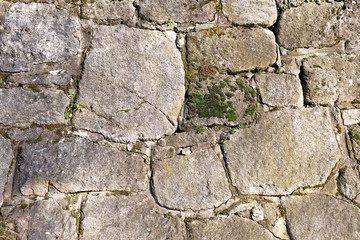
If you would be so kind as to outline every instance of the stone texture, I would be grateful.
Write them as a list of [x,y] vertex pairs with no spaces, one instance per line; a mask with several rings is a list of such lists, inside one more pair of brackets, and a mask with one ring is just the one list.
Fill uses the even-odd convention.
[[192,33],[189,34],[187,43],[188,57],[189,63],[196,67],[201,67],[209,65],[217,67],[220,71],[229,71],[234,73],[244,71],[258,69],[264,69],[273,64],[276,60],[276,51],[275,38],[273,33],[267,29],[257,28],[248,29],[237,27],[239,28],[225,28],[227,29],[218,28]]
[[158,24],[162,24],[170,18],[177,23],[194,22],[198,23],[202,23],[210,21],[214,19],[218,2],[217,0],[179,0],[175,1],[163,0],[135,0],[135,5],[138,6],[138,10],[141,16],[142,16],[147,20],[157,22]]
[[288,229],[290,237],[295,240],[299,239],[304,240],[316,239],[320,240],[331,239],[340,239],[355,240],[360,238],[360,213],[358,208],[344,201],[339,200],[332,197],[323,195],[307,195],[309,196],[291,197],[284,201],[284,205],[286,209],[286,216]]
[[349,130],[350,140],[351,138],[352,148],[354,153],[354,157],[358,160],[360,160],[360,128],[359,126],[355,126]]
[[270,106],[277,107],[299,107],[303,106],[303,96],[301,83],[299,78],[293,75],[281,74],[267,73],[269,74],[260,74],[256,75],[255,80],[259,89],[262,102]]
[[127,22],[133,19],[135,13],[135,9],[133,5],[133,1],[131,0],[120,1],[108,0],[98,0],[94,1],[85,1],[82,7],[82,17],[86,18],[111,21],[118,20]]
[[330,118],[330,109],[326,108],[311,108],[298,110],[290,109],[270,112],[261,116],[254,127],[242,129],[237,132],[224,144],[224,148],[227,158],[227,162],[233,185],[237,188],[240,194],[282,195],[291,193],[299,187],[308,185],[312,186],[324,183],[341,155],[335,138],[334,127]]
[[74,37],[74,33],[79,27],[79,19],[67,12],[62,10],[58,10],[55,5],[34,3],[26,4],[18,2],[12,5],[5,16],[4,26],[4,30],[0,37],[0,49],[3,49],[0,53],[0,71],[20,72],[29,70],[33,64],[37,64],[47,62],[57,62],[68,56],[75,55],[79,52],[79,41]]
[[146,194],[142,193],[134,195],[124,196],[112,195],[106,196],[105,194],[93,193],[89,193],[84,210],[84,219],[82,222],[83,232],[82,239],[107,239],[111,240],[120,239],[148,239],[161,240],[170,239],[179,240],[183,239],[180,220],[178,216],[166,216],[160,213],[154,200]]
[[306,103],[314,105],[326,105],[331,106],[337,103],[341,104],[345,102],[350,102],[357,99],[360,99],[360,65],[353,58],[346,55],[333,55],[329,56],[313,57],[305,59],[303,65],[303,72],[305,84],[305,97]]
[[173,133],[177,125],[177,118],[184,99],[185,85],[183,65],[180,53],[177,49],[171,34],[161,32],[127,28],[129,27],[121,26],[98,26],[94,31],[94,37],[92,43],[92,48],[85,62],[85,69],[80,85],[79,101],[92,110],[76,115],[74,121],[75,127],[100,133],[109,138],[116,141],[134,141],[138,138],[152,139],[159,138],[163,135]]
[[347,52],[351,52],[353,53],[360,54],[360,25],[358,24],[360,20],[360,4],[359,0],[345,0],[344,2],[343,0],[345,7],[344,12],[342,16],[342,21],[340,26],[340,30],[341,36],[345,41],[345,47]]
[[360,182],[359,169],[355,167],[353,168],[349,167],[345,167],[345,168],[340,169],[338,180],[338,188],[340,193],[341,193],[348,198],[352,200],[356,198],[359,193],[360,195]]
[[282,14],[280,18],[277,30],[277,38],[279,45],[288,49],[299,48],[305,48],[310,47],[319,48],[330,45],[336,44],[339,38],[339,21],[342,3],[335,2],[331,3],[327,3],[319,5],[315,3],[305,3],[298,7],[285,10]]
[[222,10],[224,14],[229,20],[237,25],[259,25],[267,27],[272,26],[276,22],[277,18],[277,10],[275,1],[271,0],[260,0],[256,1],[248,0],[240,0],[242,1],[234,0],[221,0],[222,6]]
[[10,168],[11,163],[14,156],[12,150],[12,146],[10,141],[4,138],[0,135],[0,162],[1,160],[0,169],[0,207],[2,206],[3,202],[3,195],[5,184],[7,183],[8,179],[8,175]]
[[14,81],[14,82],[22,84],[28,84],[47,85],[51,85],[66,86],[71,85],[73,79],[72,78],[69,74],[63,73],[60,70],[56,71],[46,72],[46,74],[38,75],[31,75],[17,74],[11,75],[11,77]]
[[17,128],[6,131],[7,135],[13,140],[18,141],[27,141],[34,140],[38,139],[43,131],[44,130],[40,127],[34,127],[36,128],[31,128],[22,130]]
[[0,89],[0,102],[2,103],[0,106],[0,123],[7,125],[18,125],[35,123],[38,124],[55,124],[64,123],[64,112],[66,107],[69,103],[69,99],[66,95],[59,91],[50,91],[34,92],[17,88],[15,89]]
[[192,235],[191,239],[195,240],[206,239],[224,239],[233,240],[237,239],[258,240],[274,240],[276,239],[270,232],[254,221],[247,219],[239,217],[233,216],[234,217],[222,218],[215,218],[207,220],[195,220],[188,224],[192,228],[191,235]]
[[360,123],[360,109],[349,109],[345,110],[342,110],[342,116],[344,124],[345,125],[349,126],[350,125],[354,125]]
[[64,140],[57,144],[53,144],[46,142],[42,142],[31,144],[24,144],[23,148],[22,161],[20,167],[20,184],[21,192],[25,195],[35,194],[44,196],[48,190],[47,186],[48,182],[55,186],[59,191],[64,192],[96,191],[105,190],[136,191],[147,189],[147,176],[148,168],[140,154],[120,151],[114,148],[105,146],[98,145],[79,137],[73,140]]

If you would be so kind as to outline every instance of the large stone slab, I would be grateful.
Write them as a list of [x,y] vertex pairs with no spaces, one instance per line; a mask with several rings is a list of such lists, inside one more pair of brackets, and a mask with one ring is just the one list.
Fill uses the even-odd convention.
[[70,101],[68,97],[63,92],[57,91],[50,91],[34,92],[17,88],[15,89],[0,89],[0,123],[7,125],[18,125],[35,123],[38,124],[55,124],[64,123],[64,112],[66,107]]
[[276,21],[277,17],[277,10],[275,1],[271,0],[260,0],[256,1],[248,0],[243,0],[239,1],[237,0],[221,0],[222,6],[222,10],[224,14],[229,20],[237,25],[259,25],[268,27],[273,25]]
[[184,72],[181,56],[171,35],[161,32],[130,28],[122,25],[118,26],[98,26],[94,31],[94,37],[91,44],[92,48],[86,59],[84,73],[80,85],[79,101],[92,110],[76,115],[74,121],[75,127],[99,133],[115,141],[134,141],[138,138],[151,139],[159,138],[163,135],[173,133],[177,125],[177,118],[184,100],[185,88]]
[[0,49],[3,49],[0,53],[0,71],[18,72],[30,70],[32,65],[47,62],[56,62],[66,57],[78,54],[79,50],[79,40],[74,37],[74,32],[78,30],[80,23],[79,19],[73,16],[68,12],[57,9],[55,5],[34,3],[26,4],[19,2],[12,5],[5,16],[4,29],[0,37]]
[[270,112],[262,115],[254,127],[242,129],[235,133],[224,146],[231,179],[233,184],[238,190],[242,194],[282,195],[289,194],[299,187],[308,185],[312,186],[324,183],[336,163],[341,157],[335,136],[334,127],[330,118],[330,109],[326,108],[299,109],[301,110],[289,109]]
[[179,216],[165,215],[161,214],[158,209],[154,200],[146,194],[142,193],[127,196],[123,195],[110,195],[95,193],[89,193],[85,207],[83,211],[84,215],[84,219],[82,222],[83,233],[81,238],[86,239],[107,239],[111,240],[122,239],[146,239],[163,240],[168,239],[181,240],[183,237],[180,220]]
[[127,21],[131,21],[135,14],[135,8],[132,0],[119,1],[109,0],[99,0],[95,1],[85,1],[82,6],[82,14],[83,18],[87,18],[94,19],[112,21],[116,20]]
[[156,22],[159,24],[163,24],[166,20],[171,19],[178,23],[192,22],[201,23],[210,21],[214,19],[217,9],[218,0],[179,0],[136,0],[135,3],[141,16],[147,20]]
[[258,240],[273,240],[277,239],[271,233],[256,222],[251,220],[235,216],[231,217],[225,218],[218,218],[199,220],[194,220],[188,224],[191,229],[191,239],[197,240],[206,239],[224,239],[233,240],[237,239]]
[[0,163],[1,161],[0,168],[0,207],[2,206],[3,200],[3,195],[5,184],[7,183],[8,179],[8,175],[10,168],[11,163],[14,156],[13,155],[12,146],[10,140],[8,140],[4,138],[0,135]]
[[120,151],[114,148],[99,145],[79,137],[73,140],[65,140],[57,144],[53,144],[46,142],[42,142],[31,144],[27,143],[23,145],[22,161],[20,167],[20,184],[21,192],[25,195],[37,194],[38,195],[45,195],[48,189],[47,186],[49,182],[62,192],[72,192],[110,190],[129,191],[139,191],[147,188],[147,176],[148,168],[140,154]]
[[238,27],[239,28],[228,28],[224,29],[220,28],[216,28],[205,31],[201,31],[189,34],[187,44],[189,63],[196,67],[210,66],[214,66],[223,71],[237,72],[256,69],[264,69],[273,64],[276,60],[276,47],[274,34],[270,30],[259,28],[246,29]]
[[288,49],[299,48],[305,48],[310,47],[319,48],[336,44],[339,40],[339,27],[340,21],[339,21],[341,9],[343,4],[337,2],[320,4],[319,5],[314,2],[310,3],[305,3],[298,7],[285,10],[282,14],[280,18],[277,30],[277,38],[279,45]]
[[333,239],[340,239],[355,240],[360,238],[360,209],[346,202],[334,198],[330,196],[320,195],[307,195],[309,196],[293,197],[289,198],[284,201],[284,205],[286,209],[287,226],[291,239],[296,239],[309,240],[316,239],[320,240]]

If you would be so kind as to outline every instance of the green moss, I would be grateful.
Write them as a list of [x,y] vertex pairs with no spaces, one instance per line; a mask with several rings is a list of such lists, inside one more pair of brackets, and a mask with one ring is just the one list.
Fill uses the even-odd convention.
[[336,127],[339,134],[341,134],[342,133],[342,129],[340,125],[338,124],[337,123]]
[[125,195],[126,196],[130,195],[130,192],[123,190],[115,190],[117,191],[112,191],[112,195],[115,196]]
[[313,68],[318,68],[323,69],[322,66],[321,66],[318,64],[314,64],[310,67]]
[[254,104],[249,104],[246,110],[245,109],[244,117],[249,116],[253,116],[255,114],[256,110],[256,105]]
[[237,120],[237,116],[235,111],[231,109],[230,109],[227,114],[227,116],[228,120],[232,121],[236,121]]
[[197,134],[200,134],[204,132],[205,130],[206,129],[202,126],[197,126],[199,127],[195,127],[194,129]]
[[281,217],[285,217],[286,213],[286,211],[285,207],[281,204],[277,206],[279,207],[278,208],[280,212]]
[[35,85],[31,84],[30,86],[29,84],[29,88],[34,92],[41,92],[41,90]]
[[25,209],[28,205],[29,204],[23,203],[21,205],[22,210],[23,209]]

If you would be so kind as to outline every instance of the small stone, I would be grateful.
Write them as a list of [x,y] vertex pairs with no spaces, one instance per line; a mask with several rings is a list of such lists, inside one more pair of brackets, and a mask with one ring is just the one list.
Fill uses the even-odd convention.
[[354,154],[355,159],[360,160],[360,128],[359,126],[355,126],[349,130],[350,140],[351,138],[352,147]]
[[339,192],[341,193],[349,199],[352,200],[356,198],[360,193],[360,183],[359,168],[354,168],[346,167],[339,170],[338,184]]
[[62,70],[57,71],[46,72],[44,75],[31,75],[17,74],[11,75],[11,77],[16,83],[25,84],[47,85],[70,86],[72,82],[72,78],[69,74],[63,73],[62,74]]
[[135,13],[135,9],[133,5],[133,1],[131,0],[120,1],[108,0],[98,0],[94,1],[84,1],[84,4],[82,6],[82,12],[83,18],[87,18],[94,19],[110,21],[119,20],[127,22],[131,21],[134,17]]
[[0,133],[0,163],[1,161],[0,168],[0,207],[2,206],[3,202],[3,196],[4,188],[8,180],[8,175],[10,168],[11,163],[14,156],[12,149],[12,146],[10,140],[5,139]]
[[344,123],[344,125],[350,126],[351,125],[359,124],[360,122],[360,109],[349,109],[345,110],[342,110],[342,116]]
[[262,208],[256,207],[254,208],[252,208],[251,211],[251,219],[255,221],[262,221],[264,218],[264,213]]

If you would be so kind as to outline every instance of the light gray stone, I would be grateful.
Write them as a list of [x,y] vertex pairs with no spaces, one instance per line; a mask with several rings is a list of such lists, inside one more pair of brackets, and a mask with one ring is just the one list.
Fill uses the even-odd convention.
[[285,10],[282,14],[280,18],[277,30],[277,38],[279,45],[288,49],[299,48],[305,48],[310,47],[319,48],[336,44],[339,40],[339,21],[341,9],[343,4],[341,3],[335,2],[333,3],[328,3],[319,5],[315,3],[305,3],[298,7]]
[[267,27],[272,26],[276,22],[277,16],[277,10],[275,1],[271,0],[260,0],[256,1],[248,0],[240,0],[242,1],[234,0],[221,0],[222,6],[222,10],[224,14],[229,20],[237,25],[259,25]]
[[40,75],[30,75],[32,74],[27,75],[21,74],[17,74],[11,75],[11,77],[14,81],[15,83],[26,84],[48,85],[53,85],[66,86],[71,85],[73,79],[70,75],[65,73],[61,73],[61,70],[58,71],[45,72],[47,73]]
[[324,183],[331,172],[336,163],[341,158],[340,151],[335,136],[334,127],[331,121],[330,109],[326,108],[310,108],[297,110],[293,109],[288,109],[270,112],[262,115],[254,127],[242,129],[236,132],[224,145],[230,176],[233,184],[241,194],[283,195],[292,193],[297,188],[308,185],[312,186]]
[[5,16],[4,29],[0,37],[0,49],[3,49],[0,53],[0,71],[18,72],[30,70],[32,65],[47,62],[56,62],[61,60],[66,57],[78,54],[79,50],[79,42],[74,36],[74,32],[78,30],[80,23],[79,19],[67,12],[56,8],[55,5],[34,3],[26,4],[18,2],[12,5]]
[[135,0],[135,5],[138,6],[138,10],[141,16],[147,20],[156,22],[159,24],[164,24],[166,20],[170,18],[177,23],[194,22],[198,23],[202,23],[210,21],[214,19],[218,2],[217,0],[179,0],[175,1],[163,0]]
[[82,14],[83,18],[86,18],[111,21],[119,20],[127,22],[133,20],[135,13],[135,8],[132,0],[119,1],[109,0],[97,0],[95,1],[85,1],[82,7]]
[[276,239],[270,232],[254,221],[247,219],[235,216],[231,217],[225,218],[219,218],[219,217],[211,219],[197,220],[192,221],[189,225],[192,230],[191,232],[192,238],[190,238],[196,240],[207,239],[224,239],[233,240],[237,239],[258,240],[274,240]]
[[33,123],[40,124],[57,124],[64,123],[64,112],[66,107],[69,103],[69,99],[66,95],[59,91],[50,91],[34,92],[17,88],[15,89],[0,89],[0,102],[2,103],[0,106],[0,123],[7,125],[14,125],[18,126],[24,124],[29,124]]
[[7,183],[8,179],[8,175],[10,168],[11,163],[14,156],[13,154],[11,142],[0,135],[0,163],[1,161],[0,168],[0,207],[2,206],[3,202],[3,195],[5,184]]
[[322,195],[307,195],[309,196],[290,197],[283,202],[286,209],[286,214],[287,226],[291,239],[311,240],[316,239],[320,240],[333,239],[340,239],[355,240],[360,238],[360,212],[358,208],[346,202],[334,198],[330,196]]
[[341,36],[345,41],[345,47],[347,52],[350,52],[355,53],[359,55],[360,53],[360,26],[358,23],[360,20],[360,2],[357,0],[345,0],[344,3],[345,6],[343,15],[342,16],[342,21],[340,26],[340,30]]
[[89,193],[84,210],[84,219],[82,223],[83,232],[82,239],[106,239],[110,240],[123,239],[136,239],[141,240],[146,239],[163,240],[167,239],[182,240],[183,236],[181,228],[180,217],[169,214],[167,217],[159,212],[155,202],[151,197],[144,193],[136,194],[127,196],[121,195],[112,195],[106,196],[105,194],[93,193]]
[[350,128],[349,133],[352,145],[353,153],[354,151],[354,157],[358,160],[360,160],[360,127],[358,126],[354,126],[356,127]]
[[340,193],[341,193],[349,199],[353,200],[354,199],[355,199],[360,192],[360,182],[359,169],[355,167],[353,168],[349,167],[345,167],[341,169],[340,169],[339,173],[338,182],[338,188]]
[[354,125],[360,123],[360,109],[346,109],[348,110],[343,110],[341,111],[344,124],[345,125],[349,126],[350,125]]
[[86,59],[84,73],[80,85],[79,101],[92,110],[75,115],[74,123],[77,128],[99,133],[115,141],[135,141],[139,138],[146,139],[155,139],[167,134],[172,134],[177,128],[177,118],[184,100],[185,88],[185,80],[182,60],[171,33],[130,28],[122,25],[118,26],[98,26],[94,31],[94,37],[92,41],[92,48]]
[[259,89],[262,102],[270,106],[277,107],[299,107],[303,106],[303,96],[301,83],[299,78],[293,75],[283,74],[267,73],[269,74],[260,74],[256,75],[255,80]]
[[23,145],[22,161],[20,167],[20,186],[21,192],[25,195],[35,194],[44,196],[48,189],[48,182],[55,186],[59,191],[68,193],[70,192],[93,191],[108,190],[131,191],[138,191],[147,189],[147,178],[148,166],[140,154],[120,151],[114,148],[99,145],[79,137],[73,140],[64,140],[57,144],[53,144],[46,142],[42,142],[31,144],[27,143]]
[[188,35],[187,47],[188,51],[188,59],[191,64],[196,67],[213,66],[222,71],[229,71],[235,73],[243,71],[258,69],[264,69],[273,64],[276,60],[276,47],[274,34],[270,30],[259,28],[246,29],[238,27],[239,28],[216,28],[205,31],[195,32]]
[[23,141],[36,140],[40,136],[43,131],[43,129],[39,127],[34,127],[36,128],[31,128],[22,130],[17,128],[6,131],[7,135],[13,140],[18,141]]

